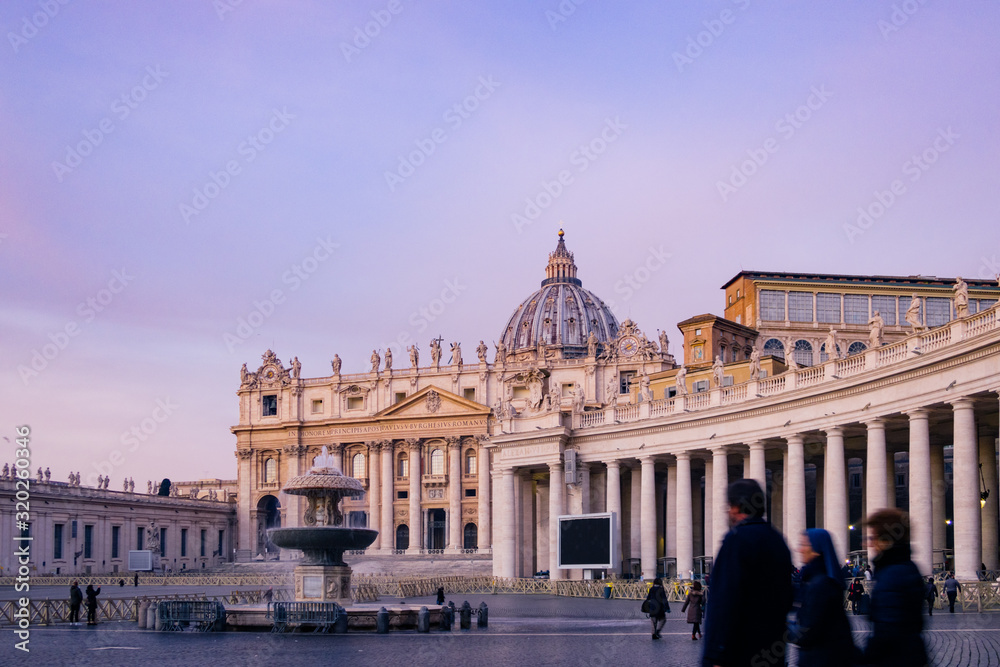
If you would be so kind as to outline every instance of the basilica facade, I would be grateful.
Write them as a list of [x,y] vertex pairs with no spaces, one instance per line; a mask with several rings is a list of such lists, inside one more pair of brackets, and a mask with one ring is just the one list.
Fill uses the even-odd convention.
[[430,342],[430,364],[422,365],[415,346],[404,369],[374,352],[368,373],[342,374],[337,356],[326,377],[302,378],[296,358],[286,366],[269,350],[256,371],[242,370],[237,444],[239,499],[239,558],[272,557],[265,530],[277,524],[292,525],[301,515],[298,498],[280,493],[283,482],[306,471],[324,447],[339,456],[345,473],[363,480],[366,498],[345,502],[346,521],[381,531],[369,552],[400,556],[475,552],[492,555],[493,574],[509,578],[548,570],[552,578],[583,577],[584,571],[560,569],[556,552],[557,516],[603,512],[614,515],[613,569],[649,577],[660,573],[688,578],[707,568],[728,527],[724,492],[730,480],[752,476],[768,490],[768,519],[792,541],[808,526],[829,529],[841,554],[861,550],[860,518],[877,508],[897,505],[912,515],[915,559],[925,573],[947,564],[969,579],[982,567],[998,569],[998,393],[1000,389],[1000,321],[996,304],[1000,289],[982,280],[894,279],[742,273],[726,285],[727,319],[701,315],[679,324],[686,344],[678,365],[665,334],[650,337],[632,320],[619,321],[603,301],[584,287],[561,232],[540,286],[508,318],[495,351],[480,342],[468,364],[457,341],[445,365],[440,340]]

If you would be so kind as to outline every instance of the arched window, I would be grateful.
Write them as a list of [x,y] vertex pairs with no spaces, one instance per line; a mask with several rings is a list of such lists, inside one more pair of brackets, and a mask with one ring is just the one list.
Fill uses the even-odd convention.
[[784,350],[784,344],[779,339],[771,338],[764,343],[762,354],[765,356],[770,354],[775,357],[783,360],[785,355]]
[[808,341],[800,339],[795,342],[794,351],[794,357],[796,362],[801,366],[811,366],[813,363],[813,350],[812,346]]
[[867,350],[867,346],[864,342],[856,341],[849,346],[848,351],[848,355],[853,355],[861,353]]
[[409,546],[409,531],[407,525],[404,524],[397,527],[396,532],[395,548],[398,550],[406,550]]
[[396,472],[397,477],[403,478],[408,477],[408,457],[406,453],[400,453],[397,459],[397,463]]
[[430,474],[435,475],[443,475],[445,471],[444,452],[440,449],[435,449],[431,452],[430,461]]
[[465,463],[464,470],[466,475],[475,475],[477,472],[477,455],[473,449],[467,449],[465,456]]
[[362,453],[356,453],[352,459],[352,476],[359,479],[365,478],[366,469],[365,462],[365,455]]
[[267,458],[264,464],[264,483],[275,483],[277,479],[276,461],[272,458]]
[[469,523],[465,525],[463,532],[463,549],[478,549],[478,530],[476,524],[472,523]]
[[719,355],[718,355],[723,363],[727,363],[727,347],[722,343],[719,350]]

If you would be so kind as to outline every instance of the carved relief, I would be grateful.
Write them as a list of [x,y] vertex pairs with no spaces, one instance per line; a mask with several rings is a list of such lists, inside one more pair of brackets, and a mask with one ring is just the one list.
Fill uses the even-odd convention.
[[428,411],[435,414],[441,407],[441,397],[436,391],[432,390],[427,393],[425,400],[425,404]]

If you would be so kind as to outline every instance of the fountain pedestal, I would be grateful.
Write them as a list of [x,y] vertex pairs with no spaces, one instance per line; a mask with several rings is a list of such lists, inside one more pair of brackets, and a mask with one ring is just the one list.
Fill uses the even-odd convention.
[[351,568],[346,565],[341,566],[319,565],[299,565],[294,569],[295,601],[335,602],[345,607],[350,606],[352,602],[351,591]]

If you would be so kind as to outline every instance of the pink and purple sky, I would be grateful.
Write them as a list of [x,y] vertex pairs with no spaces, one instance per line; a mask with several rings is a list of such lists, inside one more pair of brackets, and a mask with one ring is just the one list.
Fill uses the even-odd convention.
[[[537,287],[562,223],[585,285],[651,334],[664,327],[677,340],[676,322],[697,313],[723,311],[721,285],[741,269],[829,273],[990,277],[1000,271],[998,205],[1000,6],[992,2],[850,1],[798,3],[736,0],[690,3],[529,2],[469,3],[255,1],[71,2],[6,1],[0,8],[5,43],[0,50],[0,433],[12,440],[18,424],[32,427],[33,467],[49,467],[58,481],[79,469],[86,483],[110,469],[113,489],[123,480],[233,478],[239,368],[271,348],[286,362],[298,355],[306,378],[327,375],[334,352],[344,360],[344,373],[367,371],[370,351],[396,342],[397,366],[406,364],[398,341],[459,340],[470,358],[479,339],[494,341],[516,305]],[[858,225],[859,208],[873,214]]]

